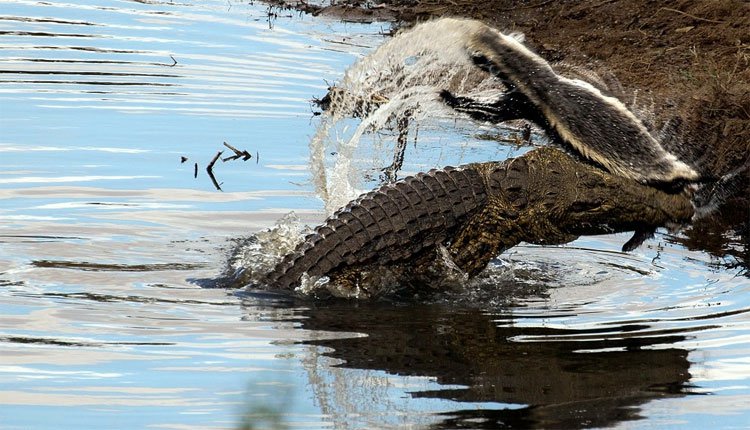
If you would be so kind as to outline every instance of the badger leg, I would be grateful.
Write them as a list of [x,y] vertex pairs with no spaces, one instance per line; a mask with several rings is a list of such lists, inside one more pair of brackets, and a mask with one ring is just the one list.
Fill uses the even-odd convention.
[[467,114],[473,119],[478,121],[496,123],[518,119],[526,119],[534,121],[538,118],[537,109],[529,100],[526,96],[518,92],[511,92],[503,95],[496,101],[492,103],[482,103],[468,97],[464,97],[456,96],[444,89],[440,94],[441,99],[450,107],[459,112]]

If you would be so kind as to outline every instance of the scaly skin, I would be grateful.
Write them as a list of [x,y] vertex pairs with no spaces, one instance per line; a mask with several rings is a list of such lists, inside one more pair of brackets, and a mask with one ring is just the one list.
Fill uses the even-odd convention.
[[463,168],[448,168],[422,173],[385,186],[363,195],[335,213],[303,241],[294,252],[286,256],[266,278],[262,284],[284,289],[292,288],[298,284],[303,273],[313,276],[328,275],[343,268],[374,264],[386,265],[390,263],[409,260],[424,250],[449,241],[461,225],[486,205],[486,188],[479,172],[469,166]]
[[327,276],[349,288],[356,288],[361,279],[358,273],[376,271],[383,267],[396,267],[400,282],[430,283],[438,248],[444,246],[455,265],[470,277],[482,271],[492,258],[521,242],[540,244],[560,244],[575,240],[578,236],[628,231],[646,231],[660,226],[688,222],[693,214],[693,207],[687,194],[671,194],[629,179],[610,174],[598,168],[581,162],[555,148],[539,148],[520,157],[500,162],[478,163],[420,174],[380,188],[362,196],[337,212],[303,241],[294,252],[286,256],[262,283],[268,286],[290,290],[299,285],[303,273],[313,276]]

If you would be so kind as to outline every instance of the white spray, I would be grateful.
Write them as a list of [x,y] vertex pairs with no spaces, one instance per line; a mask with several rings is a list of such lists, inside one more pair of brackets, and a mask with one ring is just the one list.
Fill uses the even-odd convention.
[[[425,23],[397,35],[349,68],[340,82],[335,85],[337,91],[310,144],[310,163],[315,190],[322,199],[329,214],[360,194],[361,172],[355,168],[355,150],[365,134],[394,127],[400,117],[407,115],[411,124],[418,124],[422,131],[440,119],[455,118],[456,114],[445,107],[438,97],[440,90],[447,90],[480,100],[492,101],[500,95],[504,88],[500,81],[479,69],[471,61],[467,47],[470,36],[482,24],[472,21],[453,19],[442,19]],[[349,127],[336,128],[353,116],[361,116],[362,120],[350,135],[344,137]]]

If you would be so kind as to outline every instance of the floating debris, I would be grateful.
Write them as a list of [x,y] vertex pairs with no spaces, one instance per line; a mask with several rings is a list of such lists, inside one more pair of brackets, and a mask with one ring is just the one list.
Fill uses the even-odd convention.
[[[224,150],[219,150],[214,156],[208,164],[206,168],[206,171],[214,186],[219,191],[223,191],[221,187],[224,183],[218,181],[214,172],[213,169],[216,163],[219,159],[223,162],[238,160],[247,161],[254,157],[248,150],[241,150],[233,146],[227,142],[223,142],[223,145],[235,154],[227,157],[221,158]],[[198,163],[194,163],[194,178],[198,178]],[[181,163],[184,163],[189,160],[187,156],[181,156]],[[256,151],[255,157],[257,165],[259,160],[259,152]]]
[[223,151],[218,151],[216,155],[214,157],[209,163],[206,169],[207,173],[209,176],[212,182],[218,191],[222,191],[222,190],[214,175],[213,171],[213,167],[218,159],[219,159]]
[[228,157],[222,159],[223,162],[235,160],[241,158],[245,161],[249,160],[253,156],[246,150],[241,151],[231,145],[225,141],[223,145],[234,152],[236,155]]

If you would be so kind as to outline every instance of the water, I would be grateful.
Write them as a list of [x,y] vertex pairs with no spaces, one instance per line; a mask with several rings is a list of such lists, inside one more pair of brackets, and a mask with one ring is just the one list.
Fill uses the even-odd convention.
[[[493,263],[486,280],[463,292],[450,292],[419,303],[292,302],[274,296],[248,297],[215,288],[229,255],[246,236],[271,226],[291,209],[307,225],[322,221],[326,207],[316,196],[308,146],[322,120],[312,115],[308,99],[324,95],[328,82],[342,80],[346,67],[381,43],[382,25],[363,26],[278,14],[274,20],[263,5],[234,2],[146,2],[101,0],[66,2],[0,1],[0,342],[0,428],[251,428],[283,426],[298,428],[471,427],[743,427],[749,421],[750,284],[730,261],[681,247],[662,234],[632,254],[615,253],[627,235],[583,239],[564,247],[518,247]],[[402,174],[438,165],[507,157],[519,151],[474,137],[462,125],[443,119],[408,146]],[[353,178],[352,188],[371,186],[390,156],[395,136],[384,132],[380,150],[360,146],[351,153],[361,178]],[[213,170],[223,191],[217,191],[204,170],[225,142],[253,154],[253,159],[218,162]],[[338,160],[333,155],[325,161],[330,173]]]

